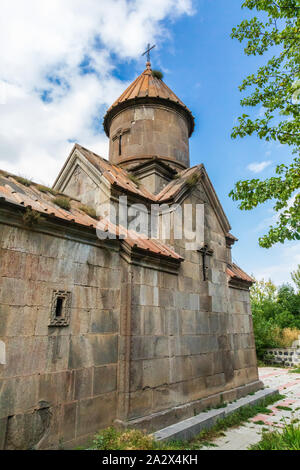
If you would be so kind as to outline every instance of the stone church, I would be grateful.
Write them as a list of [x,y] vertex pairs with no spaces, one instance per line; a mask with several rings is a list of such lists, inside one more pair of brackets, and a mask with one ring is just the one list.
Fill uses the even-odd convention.
[[[51,189],[18,176],[0,171],[0,449],[25,449],[70,448],[85,443],[99,430],[108,426],[131,427],[153,431],[195,415],[210,406],[237,399],[263,387],[258,377],[249,294],[253,279],[232,262],[231,249],[237,240],[230,232],[230,225],[203,164],[190,168],[189,139],[194,130],[193,114],[151,69],[149,61],[146,69],[109,108],[104,118],[104,128],[110,143],[108,161],[76,143]],[[176,238],[172,227],[168,236],[147,237],[144,233],[123,226],[120,219],[114,221],[98,214],[103,205],[118,206],[120,197],[126,197],[129,205],[143,205],[149,213],[153,205],[168,206],[171,219],[174,206],[181,208],[188,204],[203,207],[202,242],[187,249],[187,237]],[[99,237],[99,220],[103,231],[106,237]],[[158,214],[158,230],[160,234],[161,218]]]

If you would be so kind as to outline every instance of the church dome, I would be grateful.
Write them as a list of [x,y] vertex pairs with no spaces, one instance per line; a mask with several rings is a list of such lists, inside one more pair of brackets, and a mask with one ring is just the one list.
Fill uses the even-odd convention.
[[164,81],[152,75],[152,71],[150,62],[147,62],[146,67],[147,67],[141,75],[134,80],[131,84],[111,106],[108,110],[104,118],[104,129],[108,137],[111,119],[121,110],[135,103],[147,103],[155,102],[164,104],[179,110],[184,114],[188,122],[189,132],[189,138],[192,134],[195,126],[193,114],[191,112],[187,107],[164,82]]
[[175,169],[181,170],[189,167],[189,139],[194,129],[194,118],[191,112],[184,104],[163,81],[153,74],[150,62],[147,62],[145,70],[124,92],[113,104],[108,110],[104,118],[104,129],[110,140],[109,151],[109,158],[110,162],[128,169],[137,164],[156,158],[170,165]]

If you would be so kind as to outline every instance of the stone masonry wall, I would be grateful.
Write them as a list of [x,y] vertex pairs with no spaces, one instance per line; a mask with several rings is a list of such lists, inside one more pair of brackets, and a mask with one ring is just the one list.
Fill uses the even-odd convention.
[[[109,159],[111,163],[116,164],[128,157],[141,157],[146,155],[151,156],[157,155],[175,160],[187,167],[189,166],[189,148],[188,125],[186,119],[177,112],[164,106],[138,105],[129,108],[116,115],[112,121],[110,129],[110,142]],[[117,136],[119,131],[125,132],[122,137],[121,156],[119,153],[119,139]]]
[[[0,365],[0,448],[9,449],[47,448],[67,443],[71,446],[100,428],[111,424],[116,417],[120,282],[119,252],[66,238],[61,238],[1,224],[0,265],[1,292],[0,297],[0,340],[4,342],[6,350],[6,364]],[[57,289],[72,292],[70,325],[66,327],[49,327],[52,292]]]
[[[213,210],[207,202],[205,212],[205,238],[214,252],[213,256],[206,261],[209,265],[207,281],[203,281],[201,254],[196,251],[185,251],[185,240],[170,240],[175,250],[185,258],[178,275],[161,272],[146,268],[133,267],[132,296],[132,333],[130,357],[130,402],[128,410],[128,419],[133,420],[196,401],[208,397],[216,397],[206,402],[206,406],[216,403],[221,399],[215,395],[241,387],[249,386],[247,394],[252,391],[251,386],[257,387],[258,375],[250,306],[249,291],[229,288],[226,270],[229,254],[224,235]],[[170,422],[198,412],[197,405],[180,414],[179,410],[170,418]],[[197,192],[185,202],[195,203],[205,199],[204,192]],[[162,420],[149,425],[155,428],[167,424],[167,418],[164,413]],[[235,392],[227,397],[235,400],[240,392]]]

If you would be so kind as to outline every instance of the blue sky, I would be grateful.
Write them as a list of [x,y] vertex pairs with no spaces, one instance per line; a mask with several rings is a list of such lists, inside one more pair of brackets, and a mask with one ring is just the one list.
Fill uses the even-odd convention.
[[[265,233],[273,218],[272,204],[267,204],[251,212],[241,212],[228,196],[236,181],[256,177],[264,178],[273,175],[276,164],[291,161],[291,151],[281,146],[260,141],[255,137],[232,140],[229,134],[243,110],[240,105],[241,94],[238,88],[244,78],[264,62],[263,58],[244,56],[242,44],[230,37],[231,29],[247,16],[253,16],[240,8],[243,1],[235,0],[87,0],[46,0],[42,2],[17,0],[3,0],[2,15],[0,22],[0,50],[2,61],[0,73],[0,167],[47,184],[52,184],[75,140],[105,157],[108,152],[107,140],[100,125],[106,109],[145,67],[145,59],[140,56],[148,42],[158,44],[152,54],[152,66],[164,71],[164,80],[192,111],[196,119],[196,129],[190,141],[191,165],[204,163],[232,226],[232,233],[240,239],[233,249],[233,257],[243,269],[259,278],[270,277],[278,284],[289,280],[289,274],[300,262],[300,243],[286,243],[267,250],[258,247],[258,238]],[[258,169],[257,163],[266,168],[256,174],[247,167]]]

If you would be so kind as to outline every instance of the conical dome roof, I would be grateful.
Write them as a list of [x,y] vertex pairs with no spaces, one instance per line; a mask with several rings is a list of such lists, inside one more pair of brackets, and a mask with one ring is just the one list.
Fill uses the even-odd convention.
[[116,113],[137,101],[142,103],[157,102],[177,108],[184,112],[189,122],[189,135],[191,135],[194,129],[194,118],[191,112],[169,87],[160,79],[155,76],[153,76],[150,62],[148,62],[147,67],[142,74],[138,77],[134,81],[113,104],[108,110],[104,118],[104,128],[107,135],[109,135],[109,124],[112,118]]

